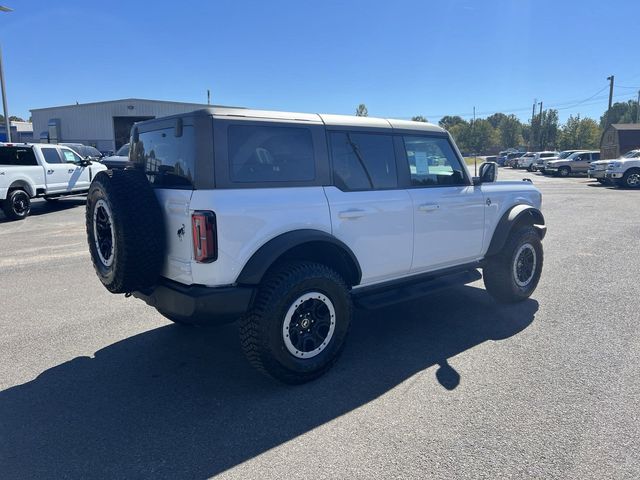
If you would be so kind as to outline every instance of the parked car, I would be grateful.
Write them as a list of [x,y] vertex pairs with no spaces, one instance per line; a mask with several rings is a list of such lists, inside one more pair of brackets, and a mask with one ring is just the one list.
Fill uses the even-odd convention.
[[544,173],[546,166],[549,161],[560,160],[567,158],[570,155],[576,152],[581,151],[586,151],[584,150],[567,150],[560,152],[557,156],[547,157],[540,157],[532,167],[533,171],[539,171]]
[[30,212],[32,198],[43,197],[47,200],[56,200],[62,196],[86,193],[92,180],[97,173],[107,169],[102,165],[81,157],[71,148],[61,145],[39,144],[17,144],[7,143],[0,146],[0,205],[8,219],[19,220],[26,218]]
[[545,174],[563,176],[561,177],[566,177],[572,174],[583,173],[587,173],[590,163],[600,159],[600,151],[578,151],[561,160],[550,161],[545,168]]
[[130,144],[128,143],[119,148],[115,155],[110,156],[102,158],[101,163],[110,169],[123,169],[130,165],[129,158]]
[[612,181],[616,185],[627,188],[640,188],[640,149],[636,149],[628,152],[618,159],[609,162],[606,171],[605,178]]
[[418,296],[427,291],[480,278],[477,269],[482,267],[486,290],[500,302],[517,302],[529,297],[537,286],[543,263],[544,219],[541,212],[541,192],[530,182],[497,182],[496,163],[482,163],[478,177],[472,178],[450,135],[440,127],[426,123],[358,117],[212,108],[138,123],[132,128],[131,168],[99,173],[90,188],[86,212],[88,244],[97,277],[111,293],[130,293],[154,307],[171,321],[189,324],[240,319],[241,344],[249,361],[259,370],[287,383],[302,383],[318,377],[330,368],[342,349],[352,317],[352,301],[369,309]]
[[90,159],[92,161],[99,161],[103,156],[101,152],[94,147],[81,144],[77,143],[60,143],[60,145],[64,145],[72,149],[82,157]]
[[559,152],[555,151],[544,151],[540,152],[530,152],[517,159],[514,163],[514,168],[523,168],[529,171],[533,171],[533,165],[541,159],[554,157],[558,156]]
[[587,172],[587,177],[595,179],[600,183],[608,183],[606,179],[606,170],[608,165],[612,160],[600,160],[596,161],[592,161]]
[[517,163],[520,158],[528,158],[529,156],[533,156],[534,152],[527,152],[525,153],[520,153],[505,161],[505,166],[511,167],[512,168],[516,168]]
[[508,162],[523,155],[523,153],[521,152],[511,152],[509,153],[508,153],[503,156],[499,156],[496,160],[499,166],[508,166]]

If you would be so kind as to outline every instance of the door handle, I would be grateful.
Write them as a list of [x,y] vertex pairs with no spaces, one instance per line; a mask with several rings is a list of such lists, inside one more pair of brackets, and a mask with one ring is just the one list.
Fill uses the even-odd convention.
[[49,169],[48,171],[47,169],[47,174],[53,174],[54,172],[54,170],[53,169]]
[[75,169],[69,169],[68,172],[69,173],[71,174],[74,173]]
[[418,210],[422,212],[429,212],[438,210],[441,207],[437,204],[422,204],[418,206]]
[[368,213],[366,210],[360,209],[350,209],[348,210],[339,212],[338,217],[342,219],[356,219],[364,216]]

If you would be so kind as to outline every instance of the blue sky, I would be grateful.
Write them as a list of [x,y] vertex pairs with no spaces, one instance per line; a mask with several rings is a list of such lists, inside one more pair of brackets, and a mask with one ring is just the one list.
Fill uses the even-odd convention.
[[208,87],[214,103],[268,109],[351,114],[359,103],[365,103],[371,116],[405,118],[420,114],[435,122],[443,114],[471,114],[474,105],[480,117],[500,110],[527,120],[535,97],[546,107],[560,106],[561,121],[571,113],[598,118],[607,106],[607,75],[616,75],[615,101],[635,98],[640,82],[640,41],[636,27],[640,14],[640,1],[453,0],[449,1],[334,1],[270,1],[228,0],[184,2],[0,0],[15,11],[0,14],[0,44],[3,50],[10,113],[28,118],[30,108],[134,97],[205,103]]

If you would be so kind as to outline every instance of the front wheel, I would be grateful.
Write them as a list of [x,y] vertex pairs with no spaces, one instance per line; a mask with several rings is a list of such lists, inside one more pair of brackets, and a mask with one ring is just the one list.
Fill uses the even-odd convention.
[[562,177],[568,177],[570,173],[570,171],[569,167],[562,167],[558,170],[558,174]]
[[518,230],[512,233],[507,240],[501,252],[497,255],[488,259],[483,271],[484,282],[487,290],[498,302],[511,303],[524,300],[530,296],[536,288],[542,271],[543,261],[543,251],[540,237],[535,229],[530,226]]
[[640,188],[640,169],[629,169],[624,175],[621,182],[622,186],[626,188]]
[[341,353],[350,325],[352,313],[352,304],[348,287],[338,273],[324,265],[311,262],[294,262],[281,265],[268,274],[261,286],[251,309],[240,322],[240,336],[243,349],[250,363],[260,371],[285,383],[299,384],[318,378],[331,367]]
[[2,205],[5,215],[12,220],[20,220],[24,219],[29,215],[31,207],[30,198],[29,194],[23,190],[19,189],[11,191]]

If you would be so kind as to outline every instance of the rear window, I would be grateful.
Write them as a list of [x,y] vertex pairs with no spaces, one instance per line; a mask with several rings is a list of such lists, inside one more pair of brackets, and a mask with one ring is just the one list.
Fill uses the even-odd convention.
[[298,127],[264,126],[256,125],[231,125],[228,129],[228,148],[230,175],[232,182],[283,182],[306,181],[315,180],[315,165],[312,135],[310,129]]
[[192,126],[184,126],[180,137],[175,137],[175,128],[170,128],[140,133],[138,142],[133,145],[131,156],[132,161],[143,166],[152,184],[157,187],[170,188],[193,188],[193,183],[195,163],[194,141],[194,130]]
[[32,148],[18,147],[0,147],[0,165],[25,166],[33,166],[38,164]]

